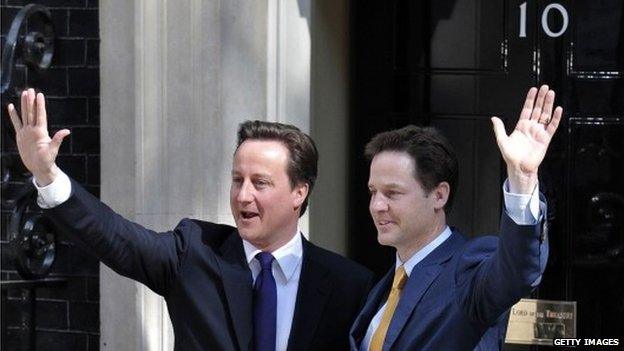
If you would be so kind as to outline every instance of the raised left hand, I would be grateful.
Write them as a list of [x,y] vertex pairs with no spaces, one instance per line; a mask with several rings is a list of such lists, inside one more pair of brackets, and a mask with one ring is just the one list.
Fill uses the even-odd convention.
[[503,122],[497,117],[491,118],[497,143],[507,166],[510,189],[511,193],[530,194],[536,186],[538,169],[544,158],[549,145],[562,117],[563,109],[559,106],[553,109],[555,94],[547,85],[542,85],[539,90],[534,87],[529,90],[521,114],[514,130],[511,134],[507,135]]

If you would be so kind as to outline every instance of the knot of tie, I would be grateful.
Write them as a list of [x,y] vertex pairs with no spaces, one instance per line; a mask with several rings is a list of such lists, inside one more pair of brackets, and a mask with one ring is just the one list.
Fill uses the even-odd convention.
[[392,285],[392,289],[395,289],[402,290],[407,280],[407,275],[405,270],[403,266],[401,265],[395,272],[393,283]]
[[261,270],[266,271],[266,270],[271,271],[272,267],[272,262],[273,262],[275,258],[273,257],[271,253],[265,252],[260,252],[255,256],[258,261],[259,261],[261,268]]

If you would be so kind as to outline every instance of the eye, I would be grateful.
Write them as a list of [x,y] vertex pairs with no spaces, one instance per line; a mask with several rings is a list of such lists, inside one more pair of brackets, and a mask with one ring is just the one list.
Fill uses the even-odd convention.
[[393,199],[394,198],[395,198],[402,194],[398,191],[392,190],[385,192],[386,197]]
[[237,176],[233,176],[232,179],[232,183],[237,185],[242,183],[242,178]]
[[270,182],[266,180],[262,179],[259,179],[254,181],[254,186],[255,184],[256,188],[260,188],[258,189],[264,188],[270,185]]

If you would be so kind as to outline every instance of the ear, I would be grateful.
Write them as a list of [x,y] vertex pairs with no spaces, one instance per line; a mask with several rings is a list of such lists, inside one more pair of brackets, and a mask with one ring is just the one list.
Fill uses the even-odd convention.
[[294,202],[293,204],[295,208],[300,208],[303,203],[307,197],[307,196],[309,192],[309,184],[304,182],[300,182],[294,187],[292,192],[293,196],[293,200]]
[[450,185],[446,182],[440,182],[431,192],[432,199],[434,202],[434,207],[436,210],[443,209],[448,201],[450,193]]

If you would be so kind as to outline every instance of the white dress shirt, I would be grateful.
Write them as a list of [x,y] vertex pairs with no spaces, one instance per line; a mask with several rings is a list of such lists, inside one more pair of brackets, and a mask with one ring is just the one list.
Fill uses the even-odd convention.
[[[272,270],[276,283],[277,300],[276,329],[276,351],[286,351],[292,324],[301,270],[303,251],[301,233],[297,230],[290,241],[272,253],[275,259],[272,266]],[[51,208],[59,205],[66,201],[71,196],[71,182],[66,174],[62,170],[52,183],[44,187],[39,187],[33,177],[33,182],[38,191],[37,203],[42,208]],[[247,261],[251,270],[254,282],[261,269],[260,264],[254,256],[261,251],[243,239],[243,245]]]
[[59,170],[59,173],[53,182],[41,188],[36,182],[34,176],[32,181],[38,192],[37,202],[40,207],[46,209],[52,208],[61,204],[70,198],[71,192],[71,184],[70,180],[66,174]]
[[[545,204],[540,203],[538,187],[537,185],[532,194],[515,194],[509,192],[509,185],[507,179],[503,185],[505,208],[509,217],[518,225],[528,225],[537,223]],[[401,262],[397,252],[396,257],[395,270],[403,265],[409,279],[409,277],[415,265],[421,261],[431,253],[436,248],[449,238],[453,234],[447,225],[444,230],[432,241],[413,255],[405,262]],[[373,317],[368,327],[364,338],[360,346],[360,351],[368,351],[373,334],[379,325],[387,304],[387,301]]]

